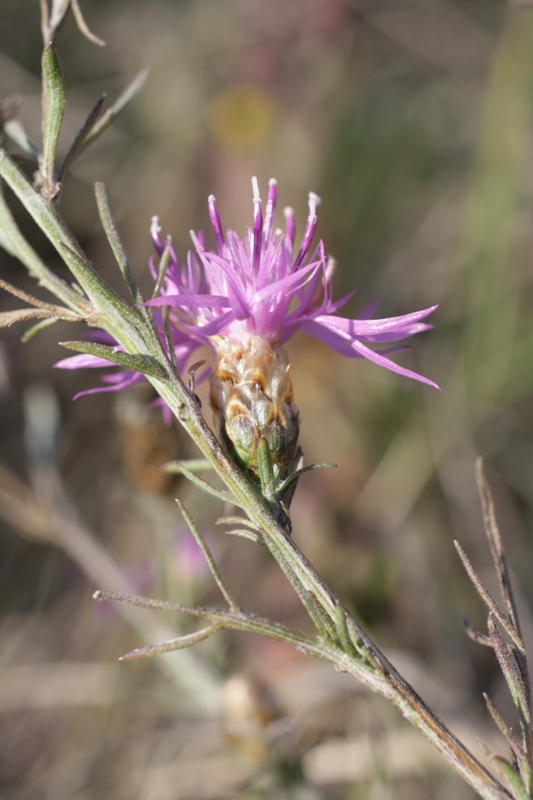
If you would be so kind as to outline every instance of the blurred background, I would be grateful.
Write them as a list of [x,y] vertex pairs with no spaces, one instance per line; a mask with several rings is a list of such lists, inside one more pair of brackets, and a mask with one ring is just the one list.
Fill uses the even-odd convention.
[[[480,694],[488,691],[509,724],[517,724],[492,652],[468,641],[462,628],[463,612],[484,630],[485,614],[454,553],[453,538],[460,539],[485,581],[496,592],[474,482],[474,458],[484,456],[517,585],[525,637],[533,645],[532,527],[533,475],[532,158],[533,12],[490,0],[427,0],[415,3],[355,0],[86,0],[82,7],[89,27],[108,44],[101,48],[83,38],[69,17],[58,43],[68,89],[63,150],[103,90],[111,103],[141,68],[151,68],[145,87],[113,127],[77,164],[64,189],[63,213],[102,275],[121,292],[119,276],[97,218],[92,184],[105,181],[135,275],[147,287],[151,216],[157,214],[182,258],[189,246],[188,230],[208,229],[207,195],[215,193],[225,225],[242,234],[252,219],[250,177],[277,177],[281,205],[293,205],[302,231],[309,190],[322,196],[318,233],[338,262],[336,296],[358,289],[343,313],[352,317],[380,296],[379,316],[400,315],[438,302],[434,332],[419,336],[397,360],[440,383],[440,393],[360,361],[348,361],[302,335],[289,345],[306,462],[334,461],[338,469],[311,473],[301,480],[293,505],[294,539],[413,685],[478,754],[476,734],[507,754],[494,732]],[[242,606],[308,631],[306,616],[273,560],[253,543],[225,536],[214,521],[230,511],[159,469],[165,461],[197,455],[176,426],[167,429],[145,388],[72,400],[74,393],[100,384],[95,371],[55,372],[51,366],[66,353],[57,343],[84,334],[61,322],[22,346],[20,326],[3,331],[0,346],[0,795],[11,800],[184,800],[229,798],[314,800],[471,799],[472,793],[392,708],[325,664],[310,661],[284,645],[241,634],[220,634],[196,648],[149,661],[118,664],[117,657],[134,647],[190,630],[189,620],[95,605],[94,588],[125,589],[178,602],[221,603],[172,501],[179,494],[204,532]],[[0,98],[19,97],[19,118],[32,138],[40,141],[40,26],[37,0],[2,0],[0,12]],[[11,205],[23,231],[49,264],[64,272],[55,254],[14,200]],[[22,266],[1,251],[1,277],[34,292]],[[4,310],[19,305],[3,296]],[[12,148],[28,172],[30,163]]]

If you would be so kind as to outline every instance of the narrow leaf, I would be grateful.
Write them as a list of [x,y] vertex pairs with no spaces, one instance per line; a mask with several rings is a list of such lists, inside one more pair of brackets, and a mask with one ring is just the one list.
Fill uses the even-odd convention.
[[58,250],[62,252],[65,261],[82,286],[101,308],[107,312],[111,311],[114,317],[119,315],[136,327],[139,323],[139,319],[135,313],[95,271],[92,265],[85,256],[82,257],[60,240]]
[[336,629],[342,648],[348,655],[353,656],[357,654],[357,652],[351,640],[348,628],[345,609],[343,607],[340,602],[337,602],[335,610],[335,619]]
[[[110,324],[120,327],[121,331],[131,337],[135,335],[131,328],[128,331],[128,323],[136,328],[140,322],[138,316],[98,275],[77,241],[62,219],[48,201],[35,190],[10,156],[0,147],[0,173],[32,217],[54,246],[65,262],[76,279],[93,302],[97,310],[104,311]],[[82,302],[78,294],[78,304]]]
[[53,317],[49,318],[46,318],[40,322],[32,326],[22,335],[21,340],[22,344],[26,344],[30,341],[39,333],[43,330],[55,324],[59,321],[57,317]]
[[495,617],[516,646],[520,652],[524,653],[524,647],[523,642],[513,623],[509,619],[501,610],[492,596],[481,581],[474,569],[467,555],[459,543],[455,540],[454,544],[467,573],[479,594]]
[[262,546],[266,546],[264,539],[262,535],[251,530],[245,529],[233,529],[225,532],[226,535],[236,536],[238,537],[247,539]]
[[153,300],[159,293],[165,277],[170,261],[170,239],[167,239],[158,266],[158,273],[154,288],[152,295]]
[[514,703],[519,713],[521,720],[526,727],[530,727],[530,715],[528,701],[528,691],[526,687],[518,659],[519,654],[516,649],[506,643],[496,626],[494,618],[490,613],[488,621],[488,628],[494,651],[501,669],[503,673]]
[[224,626],[220,623],[214,623],[199,631],[186,635],[179,636],[159,643],[137,648],[120,657],[118,661],[131,661],[154,656],[181,649],[187,648],[205,640],[218,631]]
[[48,310],[33,308],[28,308],[4,312],[0,312],[0,328],[9,327],[14,324],[30,320],[50,318],[50,314]]
[[511,581],[503,544],[496,518],[492,496],[485,475],[482,458],[476,460],[476,479],[483,509],[484,525],[499,582],[505,609],[509,618],[514,626],[521,640],[521,635],[518,614],[514,598]]
[[227,525],[240,524],[245,526],[257,532],[260,530],[256,524],[250,520],[244,517],[236,516],[225,516],[217,519],[215,522],[216,525]]
[[0,147],[0,174],[10,186],[32,217],[60,254],[76,279],[94,304],[96,313],[100,312],[105,315],[105,326],[107,331],[128,345],[128,349],[133,349],[140,344],[139,327],[146,327],[146,323],[135,310],[130,308],[102,279],[95,271],[75,238],[62,219],[48,201],[35,191],[25,176],[4,150]]
[[207,619],[228,629],[253,632],[295,645],[311,655],[317,655],[328,658],[330,653],[325,654],[322,648],[315,638],[258,615],[249,613],[202,607],[191,607],[154,599],[102,591],[96,591],[93,595],[94,600],[120,602],[139,607],[179,612],[195,617]]
[[42,69],[44,89],[43,100],[43,147],[40,166],[40,173],[42,186],[41,190],[46,199],[53,200],[59,194],[60,186],[57,181],[55,164],[58,141],[63,118],[65,102],[65,85],[62,69],[57,54],[53,45],[49,44],[44,50],[42,58]]
[[517,800],[531,800],[529,793],[524,785],[520,776],[512,765],[504,758],[498,755],[493,755],[493,762],[498,765],[500,772],[507,779],[508,785],[512,792],[513,796]]
[[492,648],[492,643],[489,637],[483,634],[476,629],[470,622],[468,618],[464,615],[463,620],[464,629],[466,633],[470,639],[483,646],[487,646]]
[[257,465],[261,486],[261,491],[264,497],[268,502],[272,503],[276,502],[276,491],[274,471],[272,457],[270,447],[265,437],[261,437],[258,442],[256,454],[257,460]]
[[240,609],[234,598],[215,561],[207,545],[196,524],[180,500],[176,498],[176,501],[191,533],[202,551],[214,579],[231,609],[238,612]]
[[130,267],[126,254],[118,233],[111,211],[108,195],[104,184],[99,182],[95,184],[95,191],[98,209],[101,221],[109,243],[124,279],[135,302],[139,305],[143,303],[143,299]]
[[351,615],[346,615],[346,622],[351,641],[358,654],[371,670],[375,670],[378,662],[373,657],[372,644],[360,626]]
[[[172,332],[169,314],[169,309],[165,308],[162,313],[163,327],[167,352],[170,358],[170,363],[174,376],[179,377],[179,368],[176,357],[175,349],[172,337]],[[150,309],[145,306],[144,310],[146,313],[150,313]]]
[[81,33],[92,42],[100,46],[105,46],[106,42],[101,39],[90,31],[83,17],[79,4],[79,0],[71,0],[71,8],[78,27]]
[[6,281],[0,279],[0,288],[21,300],[22,300],[35,307],[41,308],[42,307],[52,308],[52,305],[47,304]]
[[218,489],[212,486],[185,467],[184,462],[179,462],[181,473],[204,492],[225,502],[241,507],[240,503],[229,493],[223,490]]
[[100,117],[106,97],[104,93],[98,100],[89,113],[74,139],[58,172],[58,179],[61,181],[72,164],[83,151],[85,142],[87,137]]
[[167,376],[164,370],[151,356],[147,356],[140,354],[130,354],[109,346],[94,342],[86,341],[71,341],[67,342],[60,342],[61,346],[74,351],[96,356],[104,359],[125,369],[135,371],[160,380]]
[[193,607],[161,600],[139,596],[120,593],[98,590],[93,593],[93,599],[102,602],[107,601],[118,602],[143,608],[154,609],[173,612],[182,613],[195,617],[204,618],[209,618],[211,613],[215,613],[218,609],[211,609],[199,607]]
[[[22,235],[6,202],[0,186],[0,246],[22,263],[38,283],[64,302],[68,307],[78,309],[83,307],[87,314],[91,312],[91,307],[87,300],[74,291],[66,282],[56,275],[48,268]],[[42,200],[36,191],[28,183],[26,179],[8,157],[7,166],[14,167],[12,179],[16,182],[20,179],[21,184],[27,192],[23,201],[30,208],[30,197],[36,197]],[[6,152],[0,150],[0,161]]]
[[313,464],[296,470],[283,481],[277,489],[278,495],[281,495],[292,482],[300,477],[302,474],[312,470],[336,467],[339,465],[332,463],[319,463],[317,464]]
[[182,465],[190,472],[196,473],[197,472],[210,471],[214,468],[206,459],[191,459],[181,462],[175,461],[166,463],[163,467],[163,470],[170,473],[177,474],[183,474]]
[[516,740],[515,740],[511,731],[495,707],[490,698],[486,693],[482,693],[488,710],[493,720],[504,737],[507,741],[517,759],[522,760],[526,758],[525,753]]
[[336,630],[331,621],[326,615],[323,608],[320,605],[317,599],[312,593],[304,587],[299,594],[302,601],[317,630],[324,641],[336,641]]
[[130,102],[143,85],[147,77],[148,73],[148,69],[143,69],[131,82],[93,128],[91,132],[86,138],[80,152],[92,144],[112,123]]

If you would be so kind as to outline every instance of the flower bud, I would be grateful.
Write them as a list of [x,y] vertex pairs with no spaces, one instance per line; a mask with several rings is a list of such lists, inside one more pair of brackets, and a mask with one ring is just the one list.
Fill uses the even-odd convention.
[[283,348],[273,348],[268,341],[260,337],[247,337],[245,342],[225,339],[219,344],[216,364],[211,377],[211,404],[219,420],[221,438],[232,458],[259,480],[259,470],[257,460],[257,448],[262,438],[269,444],[276,484],[281,483],[292,470],[297,449],[299,430],[299,416],[297,408],[293,401],[293,389],[289,374],[290,364]]

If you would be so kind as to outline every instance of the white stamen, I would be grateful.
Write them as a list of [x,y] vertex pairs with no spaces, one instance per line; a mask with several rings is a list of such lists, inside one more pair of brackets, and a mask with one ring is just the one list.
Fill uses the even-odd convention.
[[317,206],[321,204],[321,198],[313,192],[309,192],[309,209],[311,214],[315,214]]
[[260,196],[259,193],[258,181],[256,177],[254,176],[251,181],[252,183],[253,194],[253,198],[254,202],[261,202]]
[[153,237],[160,233],[162,229],[159,225],[159,220],[158,216],[153,216],[151,220],[151,225],[150,230],[152,237]]

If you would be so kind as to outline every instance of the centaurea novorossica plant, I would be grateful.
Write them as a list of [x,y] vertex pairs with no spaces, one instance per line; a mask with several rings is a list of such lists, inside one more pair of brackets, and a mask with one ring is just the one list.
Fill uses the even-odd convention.
[[[490,703],[488,708],[513,749],[510,761],[488,751],[491,769],[483,765],[431,710],[392,665],[318,574],[289,535],[288,503],[301,468],[298,447],[298,412],[293,400],[284,345],[298,329],[317,338],[343,355],[370,360],[400,374],[434,385],[429,380],[390,361],[391,349],[379,352],[368,347],[401,341],[429,327],[423,321],[434,308],[382,320],[370,320],[373,307],[352,321],[336,314],[346,299],[332,301],[333,261],[326,259],[322,243],[311,249],[316,223],[316,196],[310,196],[308,223],[296,254],[293,214],[287,212],[285,231],[275,229],[276,184],[271,181],[263,220],[258,188],[254,182],[254,221],[243,241],[230,231],[224,235],[214,197],[208,201],[217,252],[209,251],[201,234],[194,237],[195,250],[180,267],[170,242],[163,242],[156,222],[151,229],[161,262],[153,270],[155,297],[149,301],[142,295],[116,229],[105,187],[95,184],[100,219],[133,302],[127,303],[102,280],[59,212],[62,184],[74,159],[105,130],[139,87],[137,80],[104,115],[98,100],[62,161],[56,156],[65,102],[65,87],[55,43],[70,2],[57,1],[49,18],[43,11],[43,142],[38,150],[20,128],[4,128],[4,145],[15,133],[17,144],[37,158],[38,175],[34,186],[4,147],[0,147],[0,175],[56,249],[70,271],[75,286],[55,274],[25,240],[4,197],[0,192],[0,246],[21,262],[33,277],[61,302],[49,304],[2,281],[0,286],[25,302],[25,307],[0,315],[0,325],[36,320],[32,333],[59,320],[81,321],[98,330],[98,339],[62,343],[81,355],[62,367],[117,365],[121,369],[104,387],[114,391],[144,378],[153,386],[162,403],[190,435],[206,460],[199,467],[212,469],[227,487],[222,491],[197,476],[198,464],[179,464],[178,469],[204,491],[236,507],[245,514],[220,520],[240,527],[232,531],[267,547],[292,585],[314,624],[315,634],[305,634],[280,623],[243,610],[236,601],[193,518],[178,500],[182,515],[199,546],[227,605],[226,609],[193,607],[108,592],[96,592],[97,598],[187,614],[205,623],[197,631],[127,653],[126,659],[155,655],[195,644],[223,629],[256,632],[295,646],[304,653],[326,660],[393,702],[479,795],[487,800],[524,800],[531,797],[533,762],[531,693],[525,652],[501,542],[481,469],[477,470],[490,544],[503,595],[503,610],[487,592],[463,553],[463,560],[489,611],[488,637],[471,630],[475,639],[493,648],[509,686],[521,721],[518,736],[510,731]],[[211,401],[220,423],[218,439],[206,423],[193,385],[198,363],[190,365],[191,385],[183,383],[183,373],[199,347],[208,345],[212,352]]]

